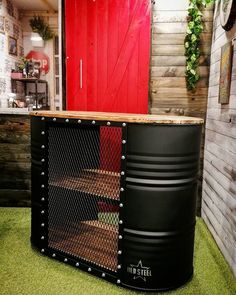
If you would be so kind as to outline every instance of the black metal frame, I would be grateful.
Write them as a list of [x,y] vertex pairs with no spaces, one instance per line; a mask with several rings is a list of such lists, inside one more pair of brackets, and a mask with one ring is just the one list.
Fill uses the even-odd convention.
[[[38,215],[41,217],[36,221],[38,222],[37,226],[40,230],[37,234],[37,243],[36,247],[40,246],[40,250],[42,254],[46,255],[85,271],[114,283],[121,284],[121,275],[122,267],[121,263],[122,259],[122,243],[124,222],[123,213],[123,208],[125,204],[125,200],[126,190],[125,186],[126,168],[126,154],[127,132],[127,123],[103,121],[96,121],[65,118],[39,117],[33,117],[32,120],[37,120],[38,127],[36,133],[33,137],[37,139],[37,151],[41,153],[37,153],[41,167],[36,176],[32,177],[32,185],[37,191],[37,200],[40,202],[34,210],[39,210]],[[85,125],[90,126],[90,125],[114,127],[121,127],[122,129],[121,169],[120,186],[120,191],[119,206],[119,216],[118,239],[118,254],[117,252],[118,260],[117,271],[113,271],[96,265],[91,262],[85,263],[83,259],[75,259],[72,255],[66,254],[58,250],[52,249],[48,246],[48,169],[48,132],[49,126],[53,126],[53,124],[62,123],[75,126],[76,125]],[[32,155],[35,148],[35,144],[32,144]],[[32,243],[34,246],[34,242],[31,236]],[[38,177],[37,183],[35,177]],[[34,208],[34,204],[31,205]]]

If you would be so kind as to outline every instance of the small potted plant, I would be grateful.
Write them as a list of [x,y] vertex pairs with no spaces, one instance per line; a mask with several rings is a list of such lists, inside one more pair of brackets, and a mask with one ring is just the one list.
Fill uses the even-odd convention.
[[25,57],[21,57],[17,66],[17,68],[12,70],[11,74],[11,78],[14,79],[21,79],[23,77],[23,73],[27,63],[27,59]]

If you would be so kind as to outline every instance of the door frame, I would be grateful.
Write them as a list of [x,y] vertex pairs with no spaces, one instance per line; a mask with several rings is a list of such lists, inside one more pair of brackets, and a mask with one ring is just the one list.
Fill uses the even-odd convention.
[[65,46],[66,41],[66,37],[65,22],[65,0],[61,0],[61,20],[60,18],[61,24],[61,43],[62,61],[62,109],[65,110],[67,109],[66,96],[66,44]]

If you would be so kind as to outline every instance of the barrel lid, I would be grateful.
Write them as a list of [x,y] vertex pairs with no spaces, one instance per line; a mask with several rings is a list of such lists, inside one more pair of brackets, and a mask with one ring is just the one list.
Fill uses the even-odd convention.
[[204,120],[201,118],[182,116],[178,116],[156,115],[138,114],[124,113],[97,112],[89,112],[67,111],[35,111],[30,113],[31,116],[37,116],[61,118],[77,119],[88,120],[107,121],[122,122],[132,123],[149,124],[174,124],[199,125],[204,123]]

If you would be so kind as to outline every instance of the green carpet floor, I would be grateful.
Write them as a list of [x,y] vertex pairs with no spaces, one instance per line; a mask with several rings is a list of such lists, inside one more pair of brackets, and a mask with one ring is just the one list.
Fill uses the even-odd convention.
[[[85,294],[94,295],[144,294],[134,292],[114,285],[52,259],[43,256],[31,248],[30,243],[30,209],[22,208],[0,208],[0,295],[14,295],[18,294],[27,295],[81,295]],[[202,220],[198,219],[196,228],[195,257],[194,263],[195,267],[195,273],[192,281],[183,287],[171,292],[162,293],[162,294],[209,295],[236,295],[236,282],[229,268]]]

